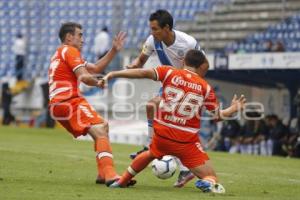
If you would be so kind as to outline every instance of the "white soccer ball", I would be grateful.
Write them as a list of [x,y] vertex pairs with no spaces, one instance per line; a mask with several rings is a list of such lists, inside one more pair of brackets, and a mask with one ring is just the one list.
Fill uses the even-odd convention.
[[176,170],[177,166],[175,159],[171,156],[167,155],[165,156],[163,156],[161,160],[157,159],[153,160],[152,165],[152,171],[155,176],[161,179],[167,179],[173,176]]

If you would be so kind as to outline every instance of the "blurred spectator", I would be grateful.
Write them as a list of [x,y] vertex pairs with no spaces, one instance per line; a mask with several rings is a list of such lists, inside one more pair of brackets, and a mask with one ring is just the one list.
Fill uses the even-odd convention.
[[214,150],[216,146],[215,138],[217,135],[215,134],[219,134],[217,132],[217,125],[214,120],[202,119],[201,122],[201,128],[198,134],[199,134],[202,145],[206,150]]
[[264,40],[263,46],[263,50],[262,48],[263,52],[272,52],[273,46],[273,42],[270,40],[266,40],[265,42]]
[[272,152],[272,155],[284,155],[284,153],[282,150],[282,145],[284,141],[284,140],[289,133],[289,131],[287,127],[283,125],[276,115],[270,115],[266,117],[266,124],[269,130],[268,141],[268,147],[267,147],[269,152]]
[[2,101],[3,115],[3,119],[2,124],[4,125],[8,125],[12,122],[15,121],[15,117],[12,114],[10,110],[12,99],[12,95],[10,91],[9,84],[6,82],[2,84]]
[[18,81],[23,80],[23,75],[25,62],[26,50],[26,41],[24,36],[20,33],[18,33],[16,38],[12,47],[12,51],[13,51],[16,57],[15,56],[15,60],[16,64],[15,65],[16,77]]
[[217,150],[222,151],[228,151],[231,153],[235,153],[239,152],[239,140],[240,126],[237,120],[228,120],[223,122],[223,126],[220,133],[220,138]]
[[242,128],[241,127],[240,150],[241,154],[252,154],[253,152],[253,147],[254,139],[256,135],[255,128],[256,130],[256,124],[255,120],[246,120],[246,121]]
[[260,154],[261,155],[268,155],[267,148],[267,143],[268,129],[266,125],[264,120],[255,120],[254,123],[254,128],[255,136],[253,142],[253,154],[256,155]]
[[108,33],[108,28],[105,26],[104,26],[101,31],[97,34],[94,40],[94,42],[93,51],[97,57],[97,60],[101,58],[107,53],[110,48],[110,37]]
[[243,54],[247,53],[245,47],[245,41],[242,40],[238,42],[238,49],[236,51],[237,54]]
[[262,113],[261,113],[254,111],[250,111],[246,113],[246,117],[247,119],[244,125],[241,130],[241,144],[240,146],[242,155],[243,154],[253,154],[257,155],[259,154],[263,155],[267,155],[267,144],[266,140],[268,133],[268,131],[264,121],[262,119]]
[[34,121],[35,128],[36,127],[42,127],[43,125],[48,128],[54,128],[55,124],[55,120],[53,120],[50,114],[50,110],[48,109],[49,97],[49,86],[48,82],[45,82],[40,85],[42,90],[43,102],[43,108],[42,112]]
[[55,124],[55,120],[53,120],[50,114],[50,112],[48,108],[49,100],[49,86],[48,82],[46,83],[41,84],[42,91],[43,95],[43,106],[45,110],[46,114],[45,112],[46,117],[45,122],[45,126],[48,128],[54,128]]
[[284,52],[285,50],[283,43],[280,41],[275,41],[277,42],[273,45],[272,50],[274,52]]
[[290,131],[288,135],[286,136],[282,146],[282,149],[286,156],[291,157],[300,157],[300,116],[299,118],[295,118],[291,120],[290,129]]

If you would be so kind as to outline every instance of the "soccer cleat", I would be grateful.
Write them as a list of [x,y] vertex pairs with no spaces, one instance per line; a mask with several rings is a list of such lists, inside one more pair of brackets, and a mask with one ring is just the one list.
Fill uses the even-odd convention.
[[136,158],[135,157],[141,153],[149,150],[149,148],[145,146],[143,146],[145,147],[141,150],[135,153],[130,154],[130,156],[129,156],[132,160]]
[[178,180],[174,183],[174,187],[176,187],[180,188],[184,186],[184,185],[195,177],[193,173],[190,171],[180,171],[178,178]]
[[[115,179],[111,180],[110,180],[105,183],[107,187],[117,188],[118,187],[122,188],[125,187],[129,187],[134,185],[138,182],[136,180],[132,179],[128,182],[126,186],[123,186],[119,185],[118,181],[119,181],[120,178]],[[120,186],[115,185],[117,184]]]
[[225,189],[222,185],[218,183],[214,184],[208,181],[204,180],[199,179],[201,180],[196,181],[195,186],[201,190],[201,191],[207,193],[205,192],[209,192],[221,194],[225,193]]
[[96,184],[105,184],[105,179],[101,178],[98,176],[97,175],[96,182],[95,180]]
[[214,185],[210,182],[205,180],[200,180],[202,179],[198,180],[195,182],[195,186],[201,190],[203,192],[211,192],[212,190],[212,186]]
[[212,193],[224,194],[226,192],[225,189],[221,184],[217,183],[212,187]]
[[122,186],[117,182],[119,181],[114,181],[113,183],[108,186],[108,187],[113,188],[122,188]]

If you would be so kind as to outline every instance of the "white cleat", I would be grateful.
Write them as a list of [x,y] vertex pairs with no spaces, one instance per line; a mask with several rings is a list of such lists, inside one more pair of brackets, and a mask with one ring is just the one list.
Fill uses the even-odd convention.
[[211,189],[211,191],[212,193],[223,194],[226,192],[224,187],[219,183],[216,183]]

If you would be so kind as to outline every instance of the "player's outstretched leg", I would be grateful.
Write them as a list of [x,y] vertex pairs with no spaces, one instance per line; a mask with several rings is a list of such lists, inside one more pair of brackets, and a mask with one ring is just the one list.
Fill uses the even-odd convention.
[[119,180],[116,181],[109,186],[109,187],[114,188],[127,187],[131,185],[132,178],[145,168],[147,167],[149,163],[155,159],[155,157],[149,152],[151,151],[145,151],[137,156],[132,162],[131,164],[124,173]]
[[161,98],[158,96],[148,101],[148,102],[146,106],[147,119],[148,125],[148,133],[146,141],[146,143],[143,148],[143,149],[137,152],[130,154],[130,158],[133,159],[139,154],[145,151],[149,150],[149,146],[151,142],[152,138],[154,132],[152,124],[153,124],[154,115],[156,111],[156,110]]
[[99,184],[105,183],[113,180],[117,180],[120,176],[116,173],[114,166],[112,150],[110,142],[108,136],[108,124],[105,122],[101,124],[93,125],[89,130],[89,134],[91,135],[95,142],[95,146],[96,158],[98,173],[97,180],[96,178],[96,183]]
[[195,184],[195,186],[201,190],[203,192],[219,193],[220,194],[225,193],[225,188],[219,183],[218,182],[216,174],[209,160],[203,164],[191,169],[191,171],[201,180],[197,180]]

